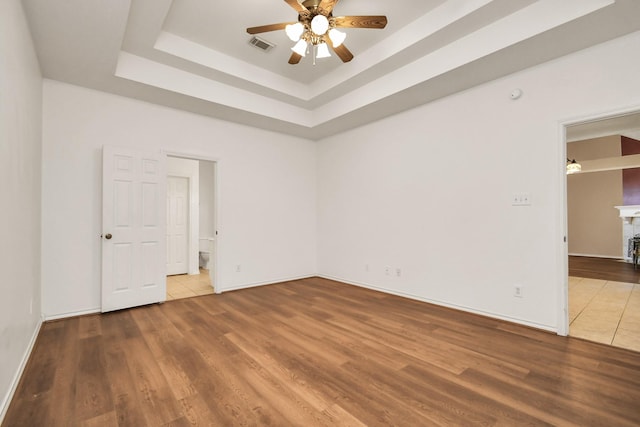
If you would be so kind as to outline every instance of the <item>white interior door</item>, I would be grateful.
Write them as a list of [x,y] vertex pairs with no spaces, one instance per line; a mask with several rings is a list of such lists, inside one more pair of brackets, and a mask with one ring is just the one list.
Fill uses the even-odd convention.
[[103,193],[102,312],[159,302],[166,300],[166,276],[165,272],[166,242],[166,219],[164,214],[164,208],[166,189],[166,158],[161,152],[142,152],[105,146],[103,150]]
[[166,275],[187,274],[189,267],[188,263],[189,227],[188,221],[189,215],[189,179],[185,177],[169,176],[167,180],[167,253]]

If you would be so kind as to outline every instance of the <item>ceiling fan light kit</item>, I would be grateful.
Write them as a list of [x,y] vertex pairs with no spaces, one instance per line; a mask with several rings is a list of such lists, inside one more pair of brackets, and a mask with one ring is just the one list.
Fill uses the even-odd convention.
[[290,49],[294,52],[303,57],[307,56],[306,55],[306,51],[308,46],[306,41],[301,39]]
[[344,63],[353,59],[353,55],[343,44],[347,34],[335,28],[363,28],[384,29],[387,23],[387,16],[352,16],[332,17],[333,9],[338,0],[307,0],[301,3],[297,0],[284,0],[288,4],[298,12],[298,22],[273,24],[247,28],[248,34],[253,34],[284,29],[289,39],[296,43],[291,49],[293,52],[288,62],[296,65],[309,51],[313,52],[314,66],[316,58],[325,58],[330,57],[329,46],[333,49],[336,54]]
[[329,30],[328,35],[334,47],[338,47],[343,43],[346,38],[346,33],[340,31],[334,28],[333,28]]
[[318,36],[322,36],[328,31],[329,27],[329,20],[323,15],[320,14],[313,17],[311,21],[311,29],[314,34]]
[[316,46],[316,58],[326,58],[331,56],[326,43],[322,43]]
[[305,30],[304,25],[299,22],[298,23],[286,25],[285,30],[286,33],[290,40],[294,41],[292,42],[297,42],[301,37],[304,31]]

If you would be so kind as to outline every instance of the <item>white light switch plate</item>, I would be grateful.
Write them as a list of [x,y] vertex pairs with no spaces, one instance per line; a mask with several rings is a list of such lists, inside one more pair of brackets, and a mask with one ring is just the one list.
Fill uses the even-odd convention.
[[526,192],[516,192],[518,193],[513,193],[512,198],[512,206],[530,206],[531,204],[531,198],[530,193]]

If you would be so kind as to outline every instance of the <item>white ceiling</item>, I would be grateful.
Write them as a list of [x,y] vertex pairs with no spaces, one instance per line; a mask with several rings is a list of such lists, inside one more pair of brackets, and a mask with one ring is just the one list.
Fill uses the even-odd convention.
[[297,65],[287,64],[292,44],[280,30],[259,35],[277,46],[267,53],[250,46],[246,27],[297,20],[297,13],[282,0],[23,0],[44,77],[270,130],[315,139],[338,133],[557,57],[640,29],[640,1],[636,0],[354,0],[342,0],[335,6],[334,15],[387,15],[389,24],[384,30],[348,29],[345,44],[356,57],[345,65],[335,57],[313,63],[306,57]]

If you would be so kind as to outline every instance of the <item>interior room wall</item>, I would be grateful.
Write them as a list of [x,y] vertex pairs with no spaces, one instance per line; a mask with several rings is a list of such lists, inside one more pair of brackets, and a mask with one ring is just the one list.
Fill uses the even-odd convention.
[[43,313],[49,318],[94,311],[100,307],[101,247],[101,151],[103,145],[125,146],[134,149],[164,149],[174,154],[183,153],[218,160],[219,217],[218,222],[218,262],[216,290],[223,291],[313,275],[316,271],[316,147],[312,141],[252,128],[45,79],[43,110],[43,235],[42,239]]
[[200,161],[200,233],[200,238],[215,238],[215,163],[211,161]]
[[[623,205],[623,182],[621,170],[595,172],[567,175],[568,251],[570,255],[595,256],[599,257],[622,258],[622,222],[619,216],[619,212],[613,207]],[[618,134],[605,137],[567,143],[567,157],[579,161],[593,160],[605,158],[621,156],[621,138]]]
[[[640,168],[631,168],[622,170],[623,203],[622,204],[626,206],[640,204]],[[621,136],[620,140],[623,156],[640,154],[640,141],[626,136]]]
[[40,276],[41,138],[42,96],[42,80],[39,66],[21,3],[17,0],[0,1],[0,89],[0,175],[2,183],[0,187],[0,197],[2,204],[0,219],[3,225],[2,238],[0,242],[0,269],[2,276],[0,283],[0,392],[0,424],[4,416],[9,400],[24,366],[40,325],[41,299]]
[[[640,49],[640,32],[525,70],[360,128],[320,141],[318,151],[318,267],[321,275],[372,288],[557,331],[563,324],[560,307],[566,276],[563,247],[565,212],[564,182],[565,144],[561,123],[640,104],[640,56],[630,54]],[[531,206],[512,206],[513,195],[525,193]],[[514,101],[509,95],[516,87],[523,91],[522,97]],[[514,297],[515,286],[521,286],[523,297]]]

